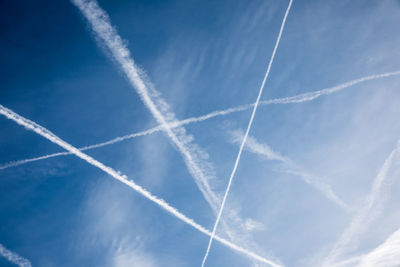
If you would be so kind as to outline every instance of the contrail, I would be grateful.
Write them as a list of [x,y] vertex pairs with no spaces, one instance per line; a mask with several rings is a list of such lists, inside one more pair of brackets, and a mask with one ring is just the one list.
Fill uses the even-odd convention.
[[90,24],[96,35],[108,49],[112,56],[112,59],[118,63],[131,85],[136,91],[145,105],[160,125],[160,130],[164,131],[182,155],[185,163],[189,171],[206,200],[215,211],[220,202],[216,194],[212,191],[208,180],[214,176],[212,168],[208,162],[204,159],[206,154],[201,148],[191,142],[192,137],[187,135],[185,129],[179,126],[173,127],[169,124],[176,121],[175,114],[171,111],[169,106],[161,97],[159,92],[157,92],[146,78],[143,72],[136,66],[132,57],[124,42],[115,29],[111,24],[109,17],[105,11],[101,8],[95,0],[71,0],[79,9]]
[[[400,75],[400,71],[386,73],[367,76],[332,87],[312,92],[310,92],[293,96],[268,100],[260,101],[259,105],[282,104],[292,104],[311,101],[324,95],[331,94],[363,82],[393,76]],[[227,115],[238,112],[245,111],[253,107],[255,104],[245,104],[234,108],[230,108],[223,110],[219,110],[197,117],[193,117],[179,121],[171,122],[169,127],[173,128],[193,123],[205,121],[212,118]],[[101,143],[83,147],[79,150],[88,150],[109,145],[137,137],[152,134],[158,132],[163,131],[163,127],[160,125],[153,128],[143,131],[115,138],[111,140]],[[18,166],[30,162],[66,155],[72,154],[68,152],[61,152],[23,160],[6,163],[0,166],[0,170]]]
[[392,72],[389,72],[381,74],[373,75],[364,77],[344,83],[333,87],[322,89],[317,91],[300,94],[296,96],[275,99],[263,101],[259,104],[279,104],[296,103],[300,103],[310,101],[315,99],[321,96],[331,94],[342,90],[360,83],[366,82],[366,81],[378,79],[399,75],[400,71],[396,71]]
[[0,255],[7,259],[9,261],[21,267],[32,267],[32,265],[30,261],[9,250],[1,244],[0,245]]
[[[371,190],[366,200],[366,202],[360,210],[356,214],[349,225],[342,234],[325,260],[322,266],[330,266],[338,256],[342,255],[348,247],[349,243],[353,241],[374,221],[381,211],[379,207],[373,211],[373,207],[378,204],[378,202],[382,200],[382,194],[388,189],[389,183],[386,179],[390,169],[394,163],[399,163],[400,159],[399,157],[400,147],[400,139],[395,148],[386,159],[378,174],[374,180]],[[370,213],[375,212],[375,215]]]
[[[268,145],[259,143],[254,137],[248,136],[244,149],[256,154],[261,155],[270,160],[275,160],[282,163],[284,168],[283,172],[300,177],[303,181],[312,186],[321,192],[326,197],[331,201],[346,211],[350,210],[347,204],[346,204],[335,194],[330,185],[314,177],[306,172],[289,158],[281,155],[271,149]],[[240,143],[243,138],[244,134],[241,130],[237,130],[232,132],[232,143]]]
[[224,208],[227,197],[229,193],[233,178],[236,172],[240,159],[246,140],[251,128],[257,108],[259,104],[264,87],[269,75],[271,68],[283,31],[293,0],[290,0],[283,19],[277,39],[269,62],[266,73],[263,80],[255,103],[253,109],[248,125],[234,165],[224,196],[222,202],[218,215],[213,228],[212,234],[210,238],[206,252],[202,262],[202,267],[204,267],[206,261],[212,244],[213,238],[215,234],[217,228]]
[[[161,125],[157,127],[151,128],[151,129],[127,135],[121,137],[117,137],[111,140],[105,142],[92,145],[79,148],[79,150],[84,151],[93,149],[109,145],[123,141],[129,139],[154,133],[162,130],[162,129]],[[0,170],[18,166],[27,163],[42,160],[60,156],[68,155],[72,155],[74,153],[68,152],[57,152],[59,153],[55,153],[42,156],[33,158],[16,161],[12,161],[8,163],[4,164],[0,166]]]
[[[153,195],[149,191],[138,185],[132,180],[128,180],[127,176],[107,166],[82,152],[77,148],[64,141],[54,134],[45,128],[37,124],[36,123],[21,116],[9,109],[1,105],[0,106],[0,114],[22,126],[38,134],[68,151],[90,164],[98,168],[112,177],[130,187],[151,201],[155,203],[163,209],[177,218],[201,232],[211,237],[211,232],[188,217],[181,213],[175,208],[171,206],[164,200]],[[278,264],[230,242],[220,237],[215,236],[215,239],[227,246],[252,258],[275,267],[279,267],[282,266]]]

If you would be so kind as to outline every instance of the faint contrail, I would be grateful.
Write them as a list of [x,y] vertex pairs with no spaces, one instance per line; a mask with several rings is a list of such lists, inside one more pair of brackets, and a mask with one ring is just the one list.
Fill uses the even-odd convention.
[[0,245],[0,255],[7,259],[9,261],[21,267],[32,267],[32,265],[30,261],[9,250],[1,244]]
[[[260,101],[259,105],[282,104],[300,103],[304,102],[311,101],[321,96],[333,93],[366,81],[393,76],[400,75],[400,71],[386,73],[367,76],[332,87],[312,92],[310,92],[293,96],[268,100]],[[219,110],[197,117],[193,117],[179,121],[171,122],[169,127],[174,128],[192,123],[201,122],[215,117],[228,115],[232,113],[248,110],[254,106],[254,104],[247,104],[236,107],[223,110]],[[163,127],[160,125],[153,128],[143,131],[115,138],[105,142],[83,147],[79,150],[88,150],[109,145],[133,138],[147,135],[162,131]],[[55,157],[65,155],[69,155],[72,153],[66,152],[61,152],[43,156],[6,163],[0,166],[0,170],[18,166],[26,163]]]
[[271,68],[282,34],[285,24],[288,15],[292,4],[293,0],[290,0],[284,16],[276,42],[273,51],[263,80],[255,103],[253,109],[246,131],[242,142],[231,174],[228,183],[221,205],[220,209],[218,213],[208,245],[205,255],[202,262],[202,267],[204,266],[208,256],[212,242],[222,214],[225,204],[227,197],[229,193],[233,178],[236,172],[240,159],[243,149],[245,143],[253,122],[256,111],[259,104],[264,87],[269,75]]
[[101,8],[95,0],[71,0],[80,10],[91,26],[96,35],[108,49],[112,56],[112,59],[117,62],[132,86],[136,91],[145,105],[160,125],[175,146],[182,155],[185,163],[189,171],[203,195],[212,208],[216,210],[220,202],[216,194],[212,191],[208,180],[212,177],[214,177],[213,170],[209,163],[205,159],[205,152],[196,145],[191,142],[192,138],[186,134],[186,130],[182,127],[177,126],[173,128],[170,124],[176,121],[175,114],[171,111],[169,106],[146,78],[144,74],[135,64],[126,45],[115,29],[111,24],[109,17],[105,11]]
[[[37,124],[36,123],[21,116],[9,109],[1,105],[0,106],[0,114],[34,132],[65,149],[88,163],[98,168],[112,177],[130,187],[148,199],[155,203],[163,209],[173,215],[177,218],[201,232],[211,237],[211,232],[188,217],[181,213],[175,208],[171,206],[164,200],[153,195],[149,191],[138,185],[132,180],[128,180],[127,176],[107,166],[91,157],[63,140],[45,128]],[[227,246],[252,258],[257,260],[277,267],[282,266],[232,243],[220,237],[215,236],[215,239]]]
[[[247,141],[244,148],[251,152],[265,157],[270,160],[275,160],[282,163],[284,168],[283,172],[300,177],[303,181],[312,186],[323,193],[328,199],[346,211],[349,211],[349,207],[335,194],[330,185],[314,177],[306,172],[289,158],[281,155],[271,149],[268,145],[259,143],[254,137],[248,135]],[[240,143],[243,138],[244,134],[241,130],[237,130],[232,132],[232,143]]]
[[[84,151],[109,145],[133,138],[150,134],[156,132],[161,131],[163,127],[160,126],[136,133],[131,134],[120,137],[115,138],[105,142],[92,145],[79,148],[79,150]],[[18,166],[27,163],[42,160],[65,155],[70,155],[73,153],[67,152],[57,152],[59,153],[55,153],[42,156],[33,158],[16,161],[12,161],[7,163],[0,166],[0,170]]]
[[349,225],[342,234],[325,260],[322,266],[330,266],[338,256],[342,255],[344,251],[348,248],[349,243],[354,240],[374,221],[381,211],[379,207],[377,209],[373,210],[378,201],[382,201],[382,194],[388,189],[389,183],[385,180],[394,161],[399,164],[400,140],[397,143],[396,147],[390,154],[385,161],[374,181],[370,192],[366,200],[366,202],[356,214]]

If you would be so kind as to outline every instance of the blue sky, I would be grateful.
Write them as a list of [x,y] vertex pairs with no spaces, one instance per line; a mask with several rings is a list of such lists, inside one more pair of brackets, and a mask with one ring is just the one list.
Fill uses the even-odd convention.
[[[262,105],[258,108],[222,217],[223,225],[218,228],[217,235],[284,266],[332,266],[338,262],[354,259],[345,266],[398,266],[399,242],[400,214],[397,207],[400,189],[398,140],[400,136],[399,112],[400,28],[400,2],[396,0],[372,1],[294,1],[261,100],[290,97],[331,87],[364,77],[368,80],[302,103]],[[200,266],[209,238],[179,220],[133,190],[71,154],[1,169],[8,163],[63,151],[60,147],[2,116],[0,124],[0,245],[30,261],[33,266]],[[46,128],[75,147],[84,147],[158,126],[158,122],[141,99],[112,53],[77,7],[70,1],[6,1],[1,2],[0,30],[1,76],[0,104]],[[169,123],[255,102],[289,1],[223,1],[98,1],[98,5],[106,12],[147,83],[161,94],[151,96],[154,101],[165,101],[175,116]],[[217,216],[194,180],[199,182],[178,147],[164,131],[154,133],[86,151],[88,155],[124,174],[201,225],[211,230]],[[251,111],[245,110],[177,127],[174,132],[186,146],[203,173],[213,193],[220,200],[226,188]],[[205,266],[268,266],[214,241]],[[5,257],[0,257],[0,266],[16,266]],[[389,248],[393,249],[392,258],[384,252]],[[387,73],[385,77],[370,76]]]

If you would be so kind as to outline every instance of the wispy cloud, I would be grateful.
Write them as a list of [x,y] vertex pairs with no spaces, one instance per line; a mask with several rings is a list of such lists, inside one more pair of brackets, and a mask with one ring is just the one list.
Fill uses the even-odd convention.
[[135,244],[139,242],[122,240],[116,246],[115,251],[112,256],[112,266],[115,267],[142,266],[140,267],[154,267],[159,266],[153,257],[141,249],[139,245]]
[[[181,213],[175,208],[171,206],[164,200],[153,195],[148,191],[131,180],[128,180],[128,177],[96,160],[88,155],[82,152],[77,148],[64,141],[54,134],[45,128],[37,124],[36,123],[21,116],[9,109],[1,105],[0,106],[0,114],[22,126],[38,134],[68,151],[90,164],[98,168],[109,175],[133,189],[148,199],[153,202],[172,215],[206,235],[211,236],[211,232],[188,217]],[[228,241],[218,236],[214,236],[215,239],[223,244],[256,260],[275,266],[280,266],[272,261]]]
[[399,229],[393,233],[387,238],[385,242],[363,257],[361,261],[357,267],[395,267],[400,265],[400,229]]
[[246,140],[248,136],[259,104],[262,94],[264,88],[267,80],[278,48],[283,31],[293,0],[290,0],[284,16],[281,25],[280,29],[273,51],[263,80],[255,103],[253,109],[248,125],[236,158],[232,172],[230,176],[226,190],[218,213],[208,245],[205,255],[202,262],[202,266],[204,266],[208,256],[212,244],[213,238],[217,230],[224,206],[231,187],[232,181],[236,172]]
[[[251,152],[262,156],[269,160],[274,160],[279,162],[283,165],[281,171],[286,173],[300,177],[303,181],[312,186],[316,189],[320,191],[324,196],[344,210],[349,211],[349,206],[343,202],[332,189],[330,185],[303,170],[303,168],[299,166],[289,158],[280,154],[272,149],[269,145],[259,143],[253,136],[248,136],[246,144],[245,149]],[[244,134],[242,130],[236,130],[231,132],[232,140],[233,143],[240,144]]]
[[9,261],[21,267],[31,267],[32,265],[30,261],[20,256],[14,252],[11,251],[5,247],[1,244],[0,245],[0,255],[7,259]]
[[399,140],[395,148],[386,159],[378,174],[374,180],[369,194],[364,205],[359,209],[351,221],[349,225],[344,231],[325,260],[323,266],[331,266],[337,258],[350,249],[350,244],[355,244],[360,236],[381,213],[381,205],[385,198],[388,194],[389,184],[388,178],[390,170],[393,164],[399,164],[400,140]]

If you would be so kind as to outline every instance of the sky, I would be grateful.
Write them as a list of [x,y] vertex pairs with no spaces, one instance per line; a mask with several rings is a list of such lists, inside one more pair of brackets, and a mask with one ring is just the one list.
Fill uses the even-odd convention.
[[[400,67],[400,1],[335,0],[175,1],[128,1],[88,0],[60,1],[2,0],[0,4],[0,130],[0,266],[139,266],[143,267],[174,266],[211,266],[327,266],[400,266],[400,147],[399,101]],[[260,88],[264,88],[248,136],[244,139]],[[220,209],[221,219],[207,257],[205,252]],[[232,183],[223,210],[221,204],[231,176]],[[271,68],[264,87],[261,86],[269,64]],[[49,155],[66,151],[76,155]],[[243,152],[238,159],[238,153],[244,140]],[[283,33],[278,44],[277,39],[281,28]],[[277,54],[270,61],[275,46]],[[195,222],[190,224],[181,214]],[[235,161],[237,168],[232,177]]]

